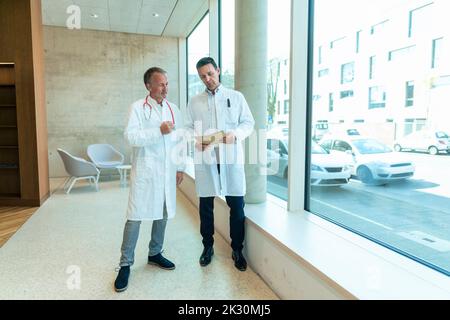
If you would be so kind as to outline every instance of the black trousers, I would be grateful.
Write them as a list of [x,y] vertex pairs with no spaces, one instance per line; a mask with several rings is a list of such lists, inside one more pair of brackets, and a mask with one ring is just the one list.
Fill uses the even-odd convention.
[[[226,201],[230,209],[230,216],[229,220],[230,226],[230,236],[232,240],[231,245],[233,250],[243,250],[243,243],[245,236],[245,218],[244,207],[245,205],[243,196],[226,196]],[[205,247],[213,246],[214,241],[213,237],[214,231],[214,197],[200,197],[199,213],[200,215],[200,232],[203,238],[202,242]]]

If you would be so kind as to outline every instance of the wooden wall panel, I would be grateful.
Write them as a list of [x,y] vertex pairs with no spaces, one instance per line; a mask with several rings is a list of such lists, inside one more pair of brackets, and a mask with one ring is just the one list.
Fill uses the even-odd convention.
[[[15,63],[16,98],[18,137],[20,161],[20,177],[21,195],[20,200],[27,203],[42,203],[49,195],[47,140],[43,62],[43,50],[41,12],[41,0],[0,0],[0,62],[10,62]],[[0,206],[3,202],[8,199],[0,199]]]

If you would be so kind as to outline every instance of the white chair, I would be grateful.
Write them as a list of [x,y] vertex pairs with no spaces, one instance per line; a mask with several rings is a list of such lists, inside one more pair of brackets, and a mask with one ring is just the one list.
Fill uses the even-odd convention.
[[[85,179],[88,179],[90,183],[94,183],[97,191],[98,191],[98,183],[100,172],[93,163],[89,162],[82,158],[76,157],[70,154],[66,151],[61,149],[57,149],[58,152],[64,164],[65,170],[71,176],[64,185],[64,190],[66,190],[66,193],[69,194],[72,188],[77,181]],[[67,189],[67,187],[70,183],[70,185]]]
[[93,144],[88,146],[87,151],[88,156],[98,169],[107,169],[116,168],[124,163],[124,155],[115,149],[115,148],[108,144]]

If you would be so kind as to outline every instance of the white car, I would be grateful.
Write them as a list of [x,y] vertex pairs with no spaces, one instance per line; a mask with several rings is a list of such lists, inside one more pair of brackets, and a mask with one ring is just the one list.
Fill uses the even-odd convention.
[[[338,186],[347,184],[351,175],[350,170],[350,165],[346,159],[344,158],[339,159],[330,155],[330,154],[316,143],[312,140],[311,165],[311,186]],[[269,175],[275,175],[285,179],[288,177],[288,140],[284,138],[274,138],[268,137],[267,142],[267,170]]]
[[345,154],[350,158],[353,164],[351,169],[352,175],[357,177],[362,183],[375,185],[384,184],[393,180],[411,178],[414,174],[415,168],[412,162],[407,159],[402,155],[392,150],[386,145],[374,139],[360,136],[344,136],[346,137],[325,138],[320,143],[321,146],[332,154],[340,155]]
[[423,151],[427,152],[432,155],[436,155],[440,152],[450,153],[450,139],[449,135],[445,132],[441,131],[429,130],[421,130],[408,135],[395,141],[394,145],[394,149],[399,152],[404,150],[419,151]]

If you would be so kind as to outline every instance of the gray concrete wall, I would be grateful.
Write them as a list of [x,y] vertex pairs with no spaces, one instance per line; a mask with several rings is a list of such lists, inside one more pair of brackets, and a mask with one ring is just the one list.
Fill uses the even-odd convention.
[[129,161],[130,148],[125,143],[123,135],[128,109],[132,102],[144,97],[147,92],[142,80],[144,72],[151,66],[160,66],[169,72],[169,101],[179,105],[178,70],[178,39],[110,32],[83,30],[70,30],[63,28],[45,26],[44,31],[45,67],[48,127],[49,162],[50,177],[67,176],[56,148],[62,148],[75,155],[87,158],[86,149],[89,144],[98,143],[107,143],[111,144],[126,155],[126,161]]

